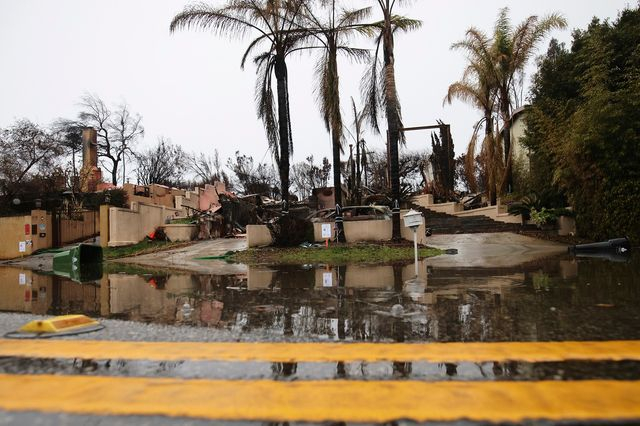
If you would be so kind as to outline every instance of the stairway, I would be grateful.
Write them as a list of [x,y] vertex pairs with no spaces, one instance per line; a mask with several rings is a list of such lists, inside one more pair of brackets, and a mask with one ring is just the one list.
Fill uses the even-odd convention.
[[519,232],[523,230],[536,229],[531,225],[522,226],[521,224],[500,222],[483,215],[460,217],[431,210],[427,208],[411,203],[410,207],[421,212],[425,218],[427,228],[431,228],[433,234],[456,234],[479,233],[512,232]]

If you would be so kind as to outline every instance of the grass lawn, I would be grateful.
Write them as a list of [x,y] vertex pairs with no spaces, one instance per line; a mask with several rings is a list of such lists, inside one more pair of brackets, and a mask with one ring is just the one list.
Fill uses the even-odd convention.
[[133,245],[118,247],[108,247],[103,249],[103,258],[107,260],[133,256],[157,252],[173,248],[182,247],[190,244],[190,242],[179,242],[157,241],[153,241],[143,240],[143,241]]
[[[319,263],[337,264],[358,263],[390,263],[400,261],[410,261],[414,259],[414,251],[413,246],[399,246],[371,244],[348,245],[332,246],[328,248],[278,248],[272,247],[253,249],[237,252],[229,256],[227,260],[248,264],[296,264]],[[435,256],[442,254],[442,250],[431,248],[419,248],[418,253],[419,259]]]

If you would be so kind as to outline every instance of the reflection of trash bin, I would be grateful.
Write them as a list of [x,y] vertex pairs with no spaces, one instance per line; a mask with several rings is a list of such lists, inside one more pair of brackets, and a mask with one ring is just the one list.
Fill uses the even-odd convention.
[[65,277],[78,282],[98,281],[102,276],[102,249],[100,246],[85,244],[80,245],[56,254],[53,259],[53,270],[54,274]]

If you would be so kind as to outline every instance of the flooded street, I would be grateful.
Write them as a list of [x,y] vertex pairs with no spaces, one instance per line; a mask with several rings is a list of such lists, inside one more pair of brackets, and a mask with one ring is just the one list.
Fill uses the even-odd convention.
[[[377,421],[394,418],[388,407],[405,407],[399,412],[416,419],[523,419],[505,416],[505,408],[541,398],[529,415],[549,418],[562,411],[562,418],[575,418],[605,386],[612,386],[603,405],[610,406],[618,401],[635,417],[635,391],[640,379],[640,362],[634,341],[640,340],[640,257],[578,258],[562,253],[515,266],[475,267],[441,266],[452,262],[442,257],[420,261],[416,278],[414,263],[391,265],[347,265],[251,266],[220,263],[223,274],[196,274],[115,263],[105,264],[101,278],[81,283],[59,276],[13,267],[0,267],[0,307],[3,331],[36,315],[85,314],[100,319],[107,328],[94,333],[40,341],[43,346],[29,346],[29,342],[4,340],[0,346],[0,376],[12,389],[51,386],[63,389],[53,399],[37,402],[7,394],[13,407],[27,407],[14,418],[26,423],[43,419],[59,422],[57,414],[30,414],[29,406],[40,412],[42,404],[57,404],[52,410],[72,413],[64,420],[75,425],[99,418],[107,424],[153,421],[175,424],[169,417],[136,417],[128,396],[132,385],[145,401],[166,388],[165,400],[180,392],[185,395],[165,407],[150,403],[138,413],[176,416],[178,424],[200,416],[192,411],[193,398],[204,398],[199,386],[218,389],[217,395],[242,395],[231,399],[200,402],[204,419],[240,418],[250,420],[289,418]],[[110,395],[91,417],[81,415],[81,406],[94,407],[95,398],[68,399],[95,392]],[[403,402],[417,391],[435,396],[407,409]],[[241,408],[251,398],[261,402],[253,411],[225,414],[233,405]],[[352,395],[342,411],[334,408],[334,400],[345,392]],[[472,392],[457,409],[442,409],[468,392]],[[313,417],[306,401],[318,404],[318,417]],[[486,410],[485,396],[502,408]],[[602,342],[604,351],[588,351],[594,342]],[[559,407],[546,410],[550,400],[563,401]],[[517,355],[517,344],[524,345],[525,353]],[[575,403],[563,397],[576,394]],[[630,349],[632,356],[616,354]],[[277,395],[272,402],[264,393]],[[319,392],[319,398],[303,399]],[[269,414],[273,405],[279,414]],[[103,342],[108,346],[90,348]]]
[[11,267],[0,269],[0,311],[47,315],[82,313],[96,317],[164,324],[175,324],[224,330],[238,336],[250,332],[265,339],[370,341],[427,342],[540,341],[640,339],[640,273],[640,259],[637,255],[621,261],[592,258],[576,258],[563,255],[509,268],[447,268],[429,265],[428,261],[420,262],[418,279],[414,279],[414,265],[320,265],[247,267],[246,272],[229,275],[207,275],[165,271],[153,271],[110,263],[99,281],[79,283],[64,278]]

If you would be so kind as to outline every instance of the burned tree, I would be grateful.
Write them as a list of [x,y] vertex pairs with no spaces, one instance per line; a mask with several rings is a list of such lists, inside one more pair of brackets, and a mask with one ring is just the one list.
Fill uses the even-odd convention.
[[438,199],[450,199],[453,195],[455,183],[455,169],[454,146],[449,126],[445,125],[440,121],[438,121],[440,126],[439,137],[434,131],[431,135],[431,139],[432,153],[429,157],[433,173],[433,185],[434,197]]
[[177,186],[182,177],[183,171],[186,166],[187,157],[181,147],[176,145],[172,144],[170,140],[161,136],[155,146],[144,151],[136,155],[137,164],[136,175],[139,184],[146,185],[157,184],[171,186]]
[[92,127],[97,130],[98,144],[98,157],[104,160],[100,163],[112,174],[112,184],[117,185],[120,166],[122,164],[123,184],[126,178],[126,155],[134,156],[132,148],[140,137],[145,133],[142,124],[142,116],[131,112],[127,104],[124,103],[111,110],[97,95],[84,95],[81,100],[82,109],[78,116],[78,124],[84,127]]
[[10,128],[0,130],[0,193],[8,199],[19,193],[24,186],[26,181],[37,176],[50,176],[55,170],[60,170],[56,166],[56,161],[63,152],[62,146],[54,133],[49,131],[26,119],[16,121]]

